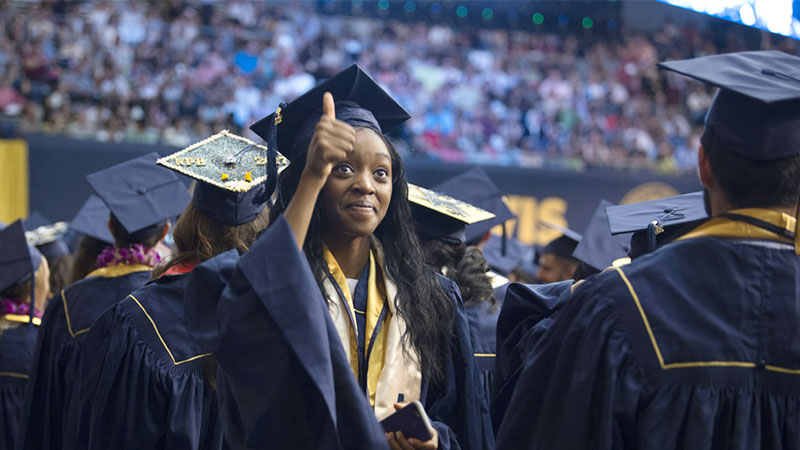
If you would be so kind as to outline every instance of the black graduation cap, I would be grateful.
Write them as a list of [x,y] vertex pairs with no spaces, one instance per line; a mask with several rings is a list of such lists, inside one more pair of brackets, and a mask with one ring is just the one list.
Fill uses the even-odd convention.
[[156,232],[168,218],[176,216],[184,210],[191,198],[188,191],[175,174],[156,165],[158,153],[153,152],[87,175],[86,179],[95,191],[129,234],[139,233],[148,235]]
[[[194,204],[207,216],[221,223],[234,226],[250,222],[261,214],[269,199],[270,193],[267,184],[268,149],[248,139],[223,130],[223,131],[168,156],[158,160],[158,164],[188,176],[197,180],[193,195]],[[276,153],[276,165],[281,169],[288,165],[288,160]]]
[[110,211],[103,201],[97,196],[92,194],[87,199],[73,218],[69,225],[70,229],[80,234],[88,236],[111,245],[115,242],[108,228],[107,222],[109,217]]
[[614,204],[605,200],[601,200],[574,251],[571,256],[586,264],[597,271],[601,271],[613,265],[628,262],[629,240],[627,235],[611,235],[606,208]]
[[545,226],[556,230],[560,232],[562,235],[554,239],[540,249],[538,250],[538,254],[554,254],[557,256],[565,258],[572,258],[572,255],[582,238],[581,234],[562,226],[546,221],[542,221],[541,224]]
[[313,135],[315,126],[322,115],[322,100],[325,92],[330,92],[334,98],[337,118],[355,127],[365,127],[384,134],[389,132],[410,118],[409,114],[363,70],[354,64],[326,81],[319,84],[278,111],[254,123],[250,128],[266,141],[270,143],[270,133],[275,127],[277,150],[291,160],[304,150]]
[[409,191],[408,198],[412,206],[412,212],[414,216],[418,232],[427,237],[453,243],[466,243],[465,232],[468,225],[492,219],[494,214],[470,204],[440,193],[409,183]]
[[31,280],[31,292],[30,296],[31,306],[31,317],[28,321],[36,324],[36,320],[32,320],[35,309],[33,305],[35,298],[35,283],[33,277],[41,262],[41,255],[34,246],[27,245],[23,223],[20,219],[0,231],[0,293],[20,283]]
[[490,267],[499,274],[507,277],[517,266],[525,265],[526,255],[526,251],[530,251],[524,245],[514,238],[507,238],[505,241],[501,236],[491,235],[489,239],[483,246],[483,255]]
[[25,230],[30,231],[40,227],[50,225],[51,221],[45,217],[42,213],[37,210],[33,210],[29,215],[28,218],[24,219],[23,223]]
[[800,58],[777,51],[754,51],[707,56],[693,59],[658,63],[661,69],[674,71],[720,88],[706,116],[704,138],[712,138],[721,145],[747,158],[766,161],[779,159],[800,153]]
[[481,238],[487,232],[496,225],[503,224],[508,220],[515,217],[503,200],[504,194],[494,183],[482,168],[477,167],[444,181],[432,189],[471,204],[488,211],[494,214],[494,218],[468,225],[465,233],[467,243]]
[[686,227],[693,227],[698,222],[704,220],[708,217],[703,198],[703,192],[699,191],[677,196],[637,203],[607,207],[608,224],[612,234],[634,233],[631,242],[631,249],[629,255],[633,258],[652,251],[681,234]]

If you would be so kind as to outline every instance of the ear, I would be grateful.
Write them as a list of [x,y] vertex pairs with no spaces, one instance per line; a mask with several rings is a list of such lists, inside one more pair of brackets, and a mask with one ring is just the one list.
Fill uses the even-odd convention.
[[107,227],[112,236],[114,236],[114,231],[112,227],[110,217],[107,221]]
[[707,189],[713,189],[717,183],[711,164],[710,159],[703,146],[701,145],[698,152],[698,171],[701,183]]

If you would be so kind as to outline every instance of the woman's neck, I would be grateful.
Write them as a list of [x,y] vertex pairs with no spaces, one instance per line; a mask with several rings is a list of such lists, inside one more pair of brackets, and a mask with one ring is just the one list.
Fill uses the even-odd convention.
[[325,242],[347,278],[359,278],[369,260],[370,242],[369,237],[360,237],[356,238],[342,237],[334,238],[326,237]]

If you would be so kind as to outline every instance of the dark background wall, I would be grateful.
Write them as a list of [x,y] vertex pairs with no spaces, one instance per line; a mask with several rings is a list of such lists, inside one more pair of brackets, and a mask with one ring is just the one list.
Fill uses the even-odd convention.
[[[509,167],[486,167],[487,171],[493,180],[508,196],[508,204],[520,219],[511,224],[514,235],[527,244],[545,243],[554,236],[552,230],[537,226],[543,219],[581,231],[602,198],[615,203],[642,200],[690,192],[701,188],[695,175],[664,176],[643,172],[600,170],[589,170],[581,172],[528,169]],[[91,191],[84,175],[155,150],[164,157],[178,149],[170,147],[129,144],[112,144],[50,136],[24,136],[29,146],[30,194],[30,211],[37,210],[52,220],[70,220]],[[466,165],[448,164],[412,159],[407,162],[408,180],[425,187],[430,187],[471,167]]]

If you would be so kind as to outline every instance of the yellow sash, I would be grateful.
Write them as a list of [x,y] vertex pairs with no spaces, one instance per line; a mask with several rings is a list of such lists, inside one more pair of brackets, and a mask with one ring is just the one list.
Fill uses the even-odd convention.
[[[370,261],[367,288],[366,335],[364,341],[364,354],[367,354],[370,339],[377,324],[386,299],[383,276],[384,270],[379,265],[373,251],[370,249]],[[377,384],[383,370],[386,350],[386,342],[392,313],[387,309],[382,326],[372,346],[372,350],[369,356],[367,372],[367,385],[371,405],[375,406],[375,394],[377,390]],[[345,297],[351,317],[350,338],[350,362],[353,372],[357,377],[359,371],[356,329],[351,325],[355,323],[354,305],[346,277],[331,251],[325,245],[324,254],[330,273]]]
[[142,264],[119,264],[115,265],[111,265],[97,269],[89,273],[85,278],[94,277],[117,277],[136,272],[147,271],[152,271],[152,267]]
[[[792,239],[743,221],[738,221],[725,217],[714,217],[676,240],[682,240],[708,236],[749,239],[762,239],[791,244],[795,243]],[[754,218],[795,233],[796,218],[778,211],[758,208],[749,208],[730,211],[730,213]]]

